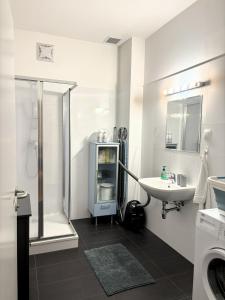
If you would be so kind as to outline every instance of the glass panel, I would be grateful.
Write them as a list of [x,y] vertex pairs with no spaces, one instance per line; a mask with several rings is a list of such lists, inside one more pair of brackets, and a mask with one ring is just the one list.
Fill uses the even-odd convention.
[[71,164],[70,157],[70,91],[68,91],[63,97],[63,164],[64,162],[63,171],[64,180],[63,191],[63,206],[64,212],[67,218],[69,219],[70,202],[70,162]]
[[43,173],[44,205],[44,237],[49,236],[56,235],[50,229],[48,225],[52,219],[52,221],[57,220],[63,212],[62,203],[63,192],[62,161],[62,94],[55,89],[55,84],[44,83],[43,86],[43,152]]
[[[71,87],[68,85],[44,82],[43,85],[43,175],[44,197],[44,237],[60,236],[74,233],[68,224],[68,220],[64,212],[63,202],[64,192],[64,181],[69,187],[69,179],[67,177],[65,182],[64,173],[64,168],[65,164],[63,152],[64,137],[63,114],[63,94]],[[65,138],[69,146],[69,138],[68,134]],[[66,160],[68,168],[70,162],[68,157]]]
[[38,101],[38,91],[36,82],[21,80],[16,80],[15,85],[16,109],[16,127],[17,149],[17,185],[19,189],[24,189],[30,194],[32,214],[30,221],[30,237],[34,238],[38,237]]
[[215,299],[220,300],[224,300],[225,298],[225,261],[221,259],[215,259],[211,261],[208,268],[208,280],[215,297]]
[[97,177],[97,202],[108,202],[115,201],[116,199],[116,191],[117,169],[117,147],[103,146],[99,146],[98,149],[98,156]]

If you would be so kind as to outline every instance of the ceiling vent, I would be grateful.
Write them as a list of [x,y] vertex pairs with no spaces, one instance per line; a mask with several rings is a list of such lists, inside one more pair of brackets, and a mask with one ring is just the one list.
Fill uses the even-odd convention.
[[115,44],[115,45],[119,43],[121,40],[122,39],[111,37],[107,37],[105,40],[106,43]]

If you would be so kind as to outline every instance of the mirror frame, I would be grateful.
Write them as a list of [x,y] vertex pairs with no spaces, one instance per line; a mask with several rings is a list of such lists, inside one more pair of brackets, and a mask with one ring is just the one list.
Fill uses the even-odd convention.
[[[170,151],[179,152],[194,153],[199,154],[201,149],[202,128],[202,118],[203,96],[202,94],[198,95],[194,95],[186,97],[179,98],[167,101],[167,108],[166,119],[165,138],[165,144],[164,149]],[[168,104],[172,102],[185,101],[185,99],[188,103],[188,99],[197,98],[195,97],[199,97],[200,110],[201,112],[199,122],[198,131],[198,150],[196,151],[187,150],[177,149],[170,149],[166,147],[167,125],[168,127]],[[183,127],[182,131],[184,132],[185,129],[185,125],[183,125]],[[181,143],[183,143],[183,133],[182,135],[182,139]]]

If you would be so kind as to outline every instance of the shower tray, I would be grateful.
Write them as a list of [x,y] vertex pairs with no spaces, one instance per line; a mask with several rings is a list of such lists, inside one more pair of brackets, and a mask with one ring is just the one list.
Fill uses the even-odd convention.
[[[44,235],[41,239],[31,239],[30,244],[30,254],[37,254],[61,250],[72,248],[77,248],[78,246],[79,237],[73,226],[71,222],[69,222],[63,214],[56,213],[58,214],[50,214],[45,216],[45,220]],[[35,229],[35,224],[30,223],[31,235],[32,233],[32,229]]]

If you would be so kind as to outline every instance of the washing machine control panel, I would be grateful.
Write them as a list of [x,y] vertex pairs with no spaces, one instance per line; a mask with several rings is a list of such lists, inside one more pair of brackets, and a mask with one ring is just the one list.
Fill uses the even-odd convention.
[[198,228],[203,231],[207,232],[212,235],[217,239],[218,237],[219,223],[212,219],[207,216],[206,216],[202,213],[200,214],[198,214],[197,221],[197,225],[196,223],[197,228]]
[[225,212],[221,211],[217,209],[206,209],[208,210],[203,210],[198,213],[197,218],[196,226],[200,229],[209,233],[215,237],[217,239],[225,242]]

